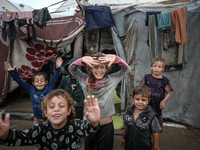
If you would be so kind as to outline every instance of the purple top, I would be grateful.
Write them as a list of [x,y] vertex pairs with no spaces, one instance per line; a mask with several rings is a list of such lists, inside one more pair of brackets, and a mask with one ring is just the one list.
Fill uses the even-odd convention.
[[150,88],[151,92],[151,99],[149,103],[150,105],[159,117],[160,116],[162,115],[162,109],[160,109],[160,102],[165,98],[165,94],[169,93],[169,92],[173,91],[173,89],[169,79],[163,76],[163,78],[156,78],[151,75],[153,74],[148,74],[143,77],[143,79],[139,82],[141,83],[148,86]]

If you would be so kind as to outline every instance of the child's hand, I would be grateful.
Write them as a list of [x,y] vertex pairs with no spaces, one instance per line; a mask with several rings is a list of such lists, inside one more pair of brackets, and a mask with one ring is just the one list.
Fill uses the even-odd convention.
[[10,64],[9,62],[6,68],[7,71],[10,71],[15,70],[16,66],[15,66],[12,68]]
[[2,120],[2,118],[0,118],[0,139],[5,140],[7,139],[9,135],[10,121],[9,122],[10,115],[8,112],[5,117],[5,121]]
[[166,103],[163,99],[160,104],[160,109],[164,109],[166,105]]
[[105,54],[101,54],[105,56],[106,57],[99,57],[100,64],[101,63],[105,63],[109,62],[108,67],[110,67],[114,62],[116,58],[116,55],[110,54],[105,55],[107,54]]
[[97,58],[95,57],[87,56],[83,56],[85,57],[82,57],[82,63],[84,63],[88,65],[92,68],[93,65],[99,65],[99,61],[95,59]]
[[94,97],[94,95],[90,96],[92,97],[88,96],[87,97],[87,101],[85,98],[84,102],[86,109],[87,112],[86,112],[85,116],[90,123],[91,123],[93,127],[96,127],[98,124],[100,120],[100,109],[99,107],[97,98]]
[[62,67],[61,66],[63,62],[62,58],[60,57],[58,57],[56,63],[56,68]]
[[125,143],[125,139],[123,138],[121,141],[121,146],[124,147]]

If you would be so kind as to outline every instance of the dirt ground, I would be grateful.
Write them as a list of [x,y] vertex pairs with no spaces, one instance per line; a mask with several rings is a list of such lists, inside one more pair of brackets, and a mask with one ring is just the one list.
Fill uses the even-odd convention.
[[[178,125],[173,123],[165,122],[164,127],[164,132],[159,135],[159,142],[160,150],[196,150],[200,149],[200,130],[183,126],[181,127],[174,127],[175,125],[180,126]],[[23,93],[21,94],[20,95],[18,91],[17,93],[13,93],[7,97],[3,105],[0,105],[0,111],[5,111],[4,113],[10,112],[11,114],[11,128],[21,130],[29,128],[33,126],[32,105],[30,99],[28,95]],[[113,150],[121,150],[124,148],[120,147],[120,142],[122,138],[123,129],[119,130],[115,130],[114,141],[114,146]],[[15,147],[9,147],[0,145],[0,150],[12,150],[10,149],[19,150],[33,150],[34,148],[33,146]],[[81,142],[81,146],[80,150],[84,150],[84,142],[82,138]]]

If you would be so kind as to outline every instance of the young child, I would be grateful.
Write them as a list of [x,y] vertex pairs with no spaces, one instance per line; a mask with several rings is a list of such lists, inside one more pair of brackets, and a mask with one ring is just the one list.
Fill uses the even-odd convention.
[[159,150],[159,137],[158,133],[161,129],[161,128],[157,119],[155,116],[156,114],[153,110],[148,104],[150,100],[150,96],[151,92],[149,88],[147,86],[143,85],[137,85],[133,90],[133,100],[134,104],[132,106],[128,107],[125,115],[124,116],[124,125],[125,123],[123,138],[121,142],[121,146],[125,146],[125,150],[136,150],[134,149],[143,150],[151,150],[152,148],[152,142],[151,144],[152,139],[151,134],[153,137],[153,146],[154,150]]
[[44,99],[54,88],[57,81],[58,75],[59,77],[60,68],[62,64],[63,61],[61,57],[58,57],[56,63],[56,68],[54,69],[54,73],[49,83],[48,80],[48,76],[46,73],[42,72],[36,72],[32,77],[32,84],[34,85],[30,85],[22,80],[19,75],[16,69],[16,65],[12,68],[9,62],[6,68],[9,73],[13,79],[15,79],[18,84],[19,84],[21,88],[25,90],[30,96],[32,104],[34,117],[34,123],[37,123],[45,121],[42,118],[41,103]]
[[[76,118],[81,119],[79,120],[83,120],[83,114],[84,98],[85,100],[84,94],[82,88],[80,84],[73,75],[68,69],[68,66],[73,62],[78,59],[74,58],[73,58],[69,60],[69,61],[64,68],[68,75],[66,76],[62,79],[58,88],[60,89],[64,89],[68,91],[68,92],[76,102],[75,107],[74,105],[76,112]],[[78,148],[80,148],[80,142],[77,142]]]
[[[75,77],[79,82],[82,87],[85,96],[92,94],[98,99],[101,114],[100,125],[100,130],[96,133],[91,135],[85,139],[85,150],[113,150],[113,141],[114,129],[112,121],[112,115],[115,114],[114,103],[114,93],[116,88],[118,84],[125,76],[130,70],[130,68],[124,60],[117,56],[112,54],[104,55],[106,54],[98,54],[94,56],[96,57],[85,56],[73,62],[69,67],[69,69]],[[117,64],[122,68],[118,72],[106,75],[108,69],[113,63]],[[78,66],[82,66],[86,64],[88,74],[87,74],[78,69]]]
[[[165,67],[165,64],[163,59],[159,57],[154,57],[156,58],[152,59],[151,66],[152,74],[148,74],[144,76],[142,80],[141,79],[140,84],[146,85],[150,88],[151,92],[151,98],[150,105],[156,113],[157,117],[158,120],[162,129],[161,133],[163,130],[163,126],[162,109],[164,109],[167,101],[171,95],[171,93],[169,92],[173,91],[172,84],[171,86],[170,80],[161,74]],[[165,94],[166,92],[166,96]]]
[[83,121],[79,119],[72,119],[74,115],[73,108],[74,102],[69,93],[68,93],[63,89],[57,89],[50,92],[48,96],[43,101],[42,105],[43,115],[50,121],[36,124],[30,129],[19,131],[10,129],[9,114],[6,114],[4,122],[0,117],[0,141],[4,144],[8,146],[14,146],[35,145],[39,149],[43,150],[48,149],[55,149],[59,150],[63,149],[72,150],[78,149],[76,143],[79,138],[87,136],[91,133],[99,129],[100,112],[98,104],[98,100],[93,96],[88,96],[86,101],[85,99],[84,101],[87,113],[85,115],[88,121]]
[[68,66],[73,62],[78,59],[75,58],[73,58],[70,60],[69,61],[64,68],[68,75],[62,79],[58,88],[60,89],[64,89],[67,90],[68,93],[71,94],[72,98],[76,101],[76,103],[74,107],[76,108],[76,118],[78,118],[82,120],[83,120],[83,114],[84,98],[85,100],[84,94],[82,88],[80,84],[70,71],[68,70]]

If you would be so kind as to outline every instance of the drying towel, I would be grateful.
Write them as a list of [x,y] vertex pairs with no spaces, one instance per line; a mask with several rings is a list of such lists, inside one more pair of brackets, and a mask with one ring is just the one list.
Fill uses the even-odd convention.
[[178,42],[181,46],[182,45],[186,42],[186,19],[184,7],[180,7],[182,8],[179,8],[175,10],[171,11],[171,22],[173,34],[174,34],[176,39],[175,39],[177,44]]
[[86,15],[86,26],[87,30],[89,30],[97,28],[103,28],[108,27],[115,26],[115,24],[111,11],[110,7],[106,6],[84,6],[84,8]]
[[166,30],[171,28],[171,13],[169,12],[165,13],[162,13],[157,15],[158,27],[159,30]]

